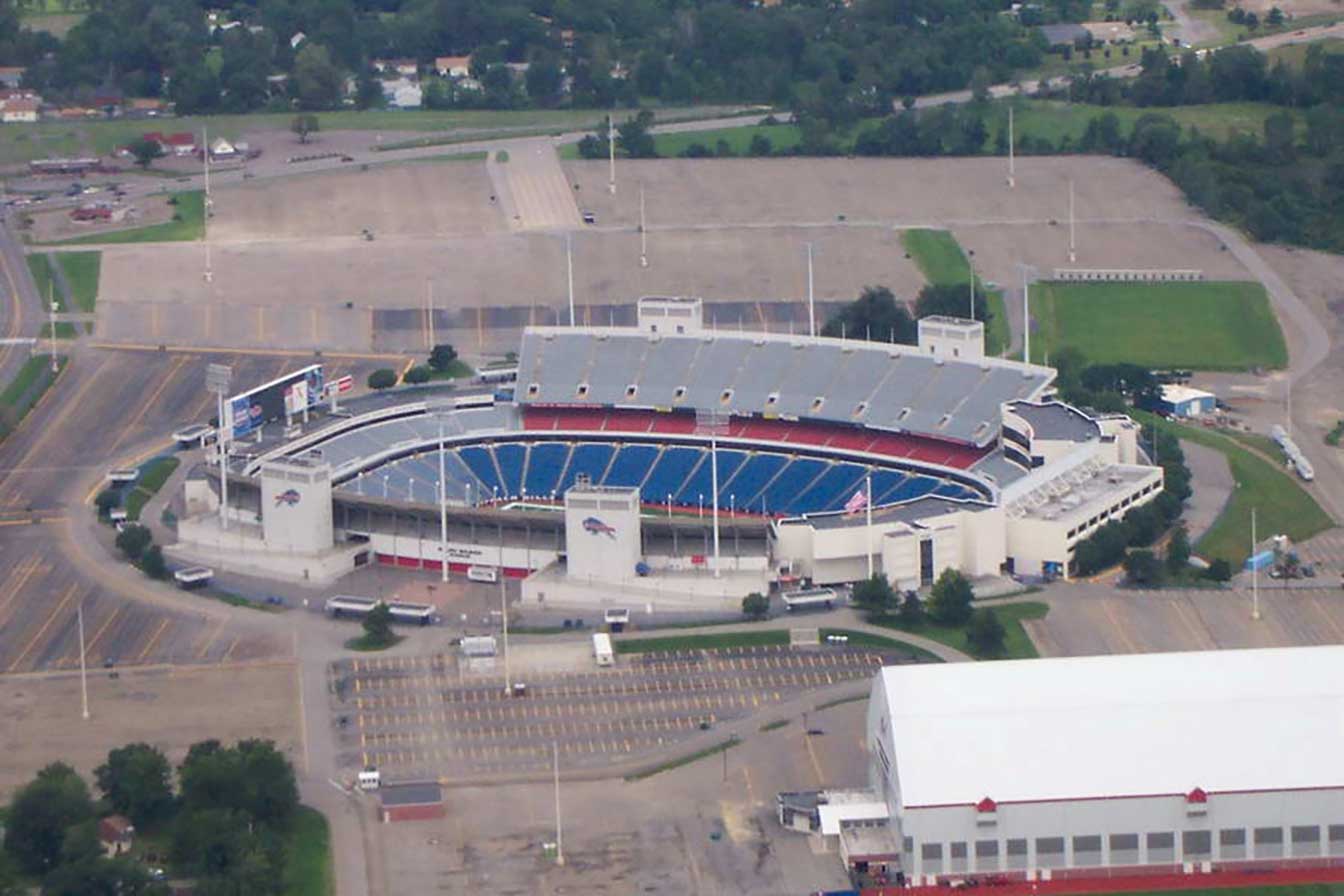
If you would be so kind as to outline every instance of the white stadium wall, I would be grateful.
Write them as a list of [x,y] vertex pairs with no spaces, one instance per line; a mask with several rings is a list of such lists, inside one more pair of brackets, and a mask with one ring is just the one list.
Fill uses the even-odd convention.
[[271,549],[316,555],[333,547],[333,524],[331,468],[324,464],[312,464],[286,460],[269,462],[262,467],[260,484],[262,521],[265,542]]
[[567,568],[568,577],[578,580],[617,582],[635,579],[637,564],[641,558],[641,531],[639,491],[634,489],[588,488],[575,486],[564,495]]

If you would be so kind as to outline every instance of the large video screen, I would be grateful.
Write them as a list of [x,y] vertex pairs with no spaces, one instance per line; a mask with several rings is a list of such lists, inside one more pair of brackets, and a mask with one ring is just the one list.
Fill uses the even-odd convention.
[[306,409],[314,406],[321,400],[323,389],[323,370],[321,365],[312,365],[229,399],[228,404],[231,427],[230,438],[239,438],[274,420],[300,414]]

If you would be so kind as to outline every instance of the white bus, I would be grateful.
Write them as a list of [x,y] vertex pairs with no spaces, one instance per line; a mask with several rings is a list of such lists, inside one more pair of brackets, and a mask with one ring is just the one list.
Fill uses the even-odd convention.
[[614,651],[610,637],[607,633],[598,632],[592,636],[594,658],[598,667],[608,667],[614,665]]
[[174,572],[174,578],[180,588],[189,589],[202,587],[209,583],[213,577],[213,570],[206,567],[197,566],[180,569]]
[[605,610],[604,615],[604,622],[609,628],[611,632],[620,632],[624,630],[625,626],[629,624],[630,616],[630,610],[623,608],[610,608]]
[[343,616],[362,617],[376,607],[380,601],[369,598],[337,595],[327,599],[324,605],[325,612],[335,618]]
[[205,424],[193,424],[173,432],[172,437],[180,449],[184,450],[206,445],[214,441],[216,433],[215,427]]
[[434,606],[403,602],[389,602],[388,605],[393,621],[410,624],[427,625],[435,620],[436,612]]
[[826,588],[811,588],[781,592],[781,598],[787,611],[824,608],[829,610],[838,602],[839,596],[834,589]]
[[126,468],[124,469],[113,469],[108,472],[106,478],[109,483],[113,485],[124,485],[133,483],[139,478],[139,470],[135,468]]
[[499,572],[498,567],[473,565],[468,567],[467,572],[467,578],[471,581],[485,583],[497,583],[499,580]]

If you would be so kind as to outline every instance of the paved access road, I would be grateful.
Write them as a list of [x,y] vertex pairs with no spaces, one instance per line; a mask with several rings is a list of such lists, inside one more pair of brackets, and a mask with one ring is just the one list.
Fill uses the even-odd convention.
[[744,718],[814,689],[870,678],[883,664],[898,661],[892,654],[848,647],[777,647],[621,655],[614,667],[528,676],[526,696],[505,696],[499,671],[473,673],[451,655],[340,660],[331,665],[333,706],[342,767],[377,766],[391,778],[469,780],[478,775],[525,775],[549,768],[554,743],[568,768],[600,768],[684,740],[721,723]]

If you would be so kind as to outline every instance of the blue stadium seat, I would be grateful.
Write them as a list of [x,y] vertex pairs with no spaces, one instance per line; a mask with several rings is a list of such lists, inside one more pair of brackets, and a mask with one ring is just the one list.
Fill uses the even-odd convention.
[[[702,461],[687,480],[680,493],[673,497],[676,502],[682,504],[697,504],[701,494],[706,496],[705,501],[711,501],[710,495],[713,487],[713,479],[710,453],[706,450]],[[745,452],[728,449],[718,449],[718,463],[719,501],[721,507],[726,508],[730,506],[729,497],[730,491],[726,489],[726,485],[747,457]]]
[[487,448],[477,445],[470,445],[459,449],[458,454],[464,464],[469,468],[481,485],[482,490],[478,500],[488,500],[498,492],[503,491],[496,467],[492,456]]
[[908,478],[907,474],[898,470],[885,469],[874,471],[872,479],[872,493],[874,506],[880,506],[893,501],[893,494]]
[[813,481],[827,466],[827,462],[810,458],[795,458],[763,491],[761,497],[768,513],[782,513],[801,491],[806,490]]
[[865,488],[864,477],[867,468],[856,464],[846,463],[833,463],[815,482],[812,486],[787,505],[785,512],[792,513],[812,513],[840,509],[854,494],[856,490]]
[[788,459],[782,455],[766,453],[759,453],[751,456],[743,463],[734,477],[725,484],[724,490],[735,496],[736,507],[742,510],[752,512],[762,512],[762,506],[757,497],[766,483],[788,463]]
[[917,475],[909,478],[890,496],[890,502],[903,502],[926,496],[938,487],[940,480],[929,476]]
[[495,458],[503,480],[503,494],[509,497],[516,498],[521,496],[523,469],[527,449],[523,445],[514,443],[506,443],[494,446]]
[[578,444],[572,453],[569,466],[558,489],[560,494],[570,488],[579,474],[587,474],[593,483],[601,482],[615,450],[611,444]]
[[960,483],[947,481],[941,484],[933,493],[937,496],[956,499],[963,499],[976,497],[973,493]]
[[527,495],[536,497],[549,496],[556,486],[568,460],[573,446],[566,443],[544,442],[532,445],[530,449],[524,485],[524,489]]
[[702,449],[675,446],[664,449],[658,460],[650,471],[642,490],[642,499],[656,503],[670,495],[679,495],[691,471],[702,455]]
[[650,445],[625,445],[618,450],[602,484],[610,486],[633,487],[641,484],[658,454],[657,447]]

